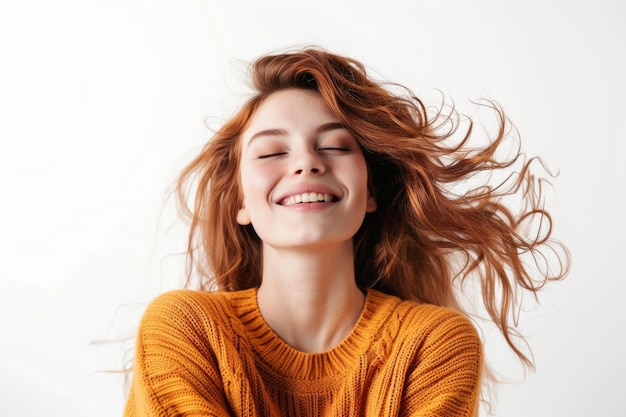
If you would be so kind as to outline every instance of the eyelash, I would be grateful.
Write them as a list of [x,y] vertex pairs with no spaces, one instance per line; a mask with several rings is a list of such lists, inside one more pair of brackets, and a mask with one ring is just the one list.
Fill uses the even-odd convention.
[[[317,149],[320,151],[332,151],[345,152],[349,152],[350,150],[349,148],[337,147],[325,147]],[[257,157],[260,159],[265,159],[278,156],[284,155],[288,152],[275,152],[277,153],[264,154]]]
[[320,150],[324,150],[339,151],[346,152],[351,150],[349,148],[337,147],[323,147],[325,148],[320,148]]
[[276,153],[266,154],[258,156],[258,159],[264,159],[277,156],[283,155],[286,153],[282,152],[278,152],[280,153]]

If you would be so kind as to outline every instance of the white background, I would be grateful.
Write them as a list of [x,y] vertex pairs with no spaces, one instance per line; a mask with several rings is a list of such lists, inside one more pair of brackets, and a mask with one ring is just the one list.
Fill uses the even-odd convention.
[[120,416],[123,408],[123,376],[99,371],[120,368],[132,341],[113,343],[116,338],[130,337],[145,303],[162,290],[179,286],[182,278],[181,237],[185,227],[176,220],[173,201],[165,198],[172,179],[211,134],[204,124],[207,117],[217,124],[241,101],[243,64],[268,51],[300,44],[317,44],[360,60],[382,77],[408,85],[425,97],[440,89],[464,109],[472,98],[490,97],[499,101],[519,128],[525,150],[542,156],[559,175],[549,196],[556,223],[556,235],[569,245],[573,256],[573,269],[567,280],[550,286],[542,297],[542,305],[523,322],[536,358],[537,372],[525,376],[495,348],[491,360],[501,362],[510,382],[500,388],[495,414],[503,416],[626,416],[625,311],[623,299],[625,250],[624,187],[626,158],[625,3],[618,1],[366,1],[190,0],[0,1],[0,416]]

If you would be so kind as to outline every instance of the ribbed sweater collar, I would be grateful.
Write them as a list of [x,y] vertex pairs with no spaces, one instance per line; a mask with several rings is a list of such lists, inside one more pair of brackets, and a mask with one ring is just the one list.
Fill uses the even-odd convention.
[[367,354],[385,322],[386,322],[399,300],[374,290],[367,290],[364,306],[359,319],[349,335],[335,347],[323,353],[307,353],[296,350],[279,338],[262,317],[258,306],[256,289],[249,289],[230,294],[231,306],[243,326],[248,342],[257,356],[256,362],[263,372],[269,373],[280,379],[308,380],[323,384],[328,382],[323,380],[339,378],[359,366],[360,360]]

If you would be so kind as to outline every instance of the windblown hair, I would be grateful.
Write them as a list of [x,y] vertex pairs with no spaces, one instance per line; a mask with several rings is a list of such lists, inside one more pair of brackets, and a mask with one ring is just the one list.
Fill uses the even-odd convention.
[[[317,91],[330,109],[358,140],[365,156],[378,209],[368,214],[354,238],[356,281],[361,288],[371,287],[392,295],[462,310],[458,297],[470,277],[487,313],[521,361],[532,368],[532,359],[519,346],[517,320],[522,294],[527,291],[534,296],[549,281],[563,278],[568,272],[569,256],[567,250],[552,238],[552,219],[543,207],[542,180],[530,172],[533,160],[543,166],[540,159],[526,160],[518,147],[505,159],[497,159],[505,139],[518,136],[500,106],[490,100],[478,104],[493,111],[497,121],[495,132],[486,145],[469,147],[474,125],[471,118],[463,118],[453,106],[439,105],[433,111],[409,90],[397,84],[374,81],[360,62],[315,48],[262,56],[251,66],[251,81],[256,92],[233,118],[227,121],[180,175],[177,189],[182,211],[190,220],[188,243],[188,287],[197,278],[195,286],[204,289],[240,290],[260,286],[262,265],[261,242],[251,226],[240,226],[235,219],[243,200],[239,178],[240,138],[259,105],[270,95],[278,91],[295,88]],[[493,180],[499,173],[506,173],[496,184],[480,183],[473,187],[466,186],[481,177]],[[512,199],[517,207],[504,204]],[[469,189],[458,193],[460,185]]]

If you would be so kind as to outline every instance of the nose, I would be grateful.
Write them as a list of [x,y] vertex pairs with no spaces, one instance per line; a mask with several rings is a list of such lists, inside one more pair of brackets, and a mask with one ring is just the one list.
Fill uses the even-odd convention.
[[318,153],[313,149],[306,149],[308,150],[303,150],[296,155],[294,159],[292,171],[295,175],[301,175],[320,174],[325,172],[325,163]]

